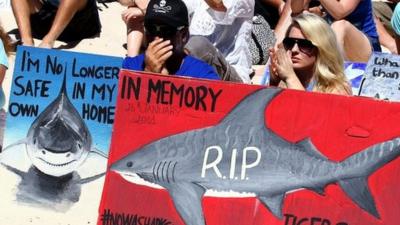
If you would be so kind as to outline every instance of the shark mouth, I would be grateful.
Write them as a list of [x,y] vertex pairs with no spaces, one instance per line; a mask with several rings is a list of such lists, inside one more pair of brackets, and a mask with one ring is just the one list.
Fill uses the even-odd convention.
[[65,163],[59,164],[57,164],[51,163],[47,161],[40,157],[38,159],[47,164],[48,165],[55,167],[63,167],[68,165],[71,164],[77,160],[73,160]]
[[135,174],[130,173],[116,172],[121,175],[121,177],[125,179],[127,181],[131,183],[135,183],[136,184],[153,188],[158,189],[165,189],[165,188],[157,184],[147,181],[138,175],[139,174],[133,173]]

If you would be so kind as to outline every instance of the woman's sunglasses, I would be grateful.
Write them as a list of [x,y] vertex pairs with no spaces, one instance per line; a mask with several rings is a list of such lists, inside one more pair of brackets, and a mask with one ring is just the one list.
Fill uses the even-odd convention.
[[312,42],[306,39],[302,39],[296,38],[286,37],[283,41],[283,45],[286,51],[287,50],[292,50],[296,43],[300,51],[306,54],[311,54],[314,49],[316,46],[312,44]]

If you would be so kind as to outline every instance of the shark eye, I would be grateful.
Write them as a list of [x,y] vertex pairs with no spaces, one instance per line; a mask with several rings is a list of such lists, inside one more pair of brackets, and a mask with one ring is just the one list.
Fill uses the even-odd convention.
[[37,139],[36,141],[36,137],[35,139],[34,137],[33,144],[36,145]]
[[79,143],[77,144],[79,149],[83,148],[82,147],[81,143]]
[[133,165],[134,164],[130,161],[128,162],[127,162],[126,166],[127,164],[127,167],[131,168]]
[[70,157],[71,154],[69,152],[66,156],[67,158]]
[[42,154],[45,155],[47,153],[43,150],[42,149]]

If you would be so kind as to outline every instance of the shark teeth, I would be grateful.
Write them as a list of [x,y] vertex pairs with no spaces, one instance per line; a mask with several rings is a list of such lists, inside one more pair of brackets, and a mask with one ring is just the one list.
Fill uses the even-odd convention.
[[140,185],[151,187],[157,189],[166,189],[161,186],[157,184],[149,182],[145,180],[136,174],[126,173],[119,173],[124,179],[132,183],[134,183]]
[[63,167],[68,165],[76,161],[77,160],[73,160],[65,163],[59,164],[57,164],[51,163],[47,161],[42,158],[39,157],[38,159],[47,164],[54,167]]

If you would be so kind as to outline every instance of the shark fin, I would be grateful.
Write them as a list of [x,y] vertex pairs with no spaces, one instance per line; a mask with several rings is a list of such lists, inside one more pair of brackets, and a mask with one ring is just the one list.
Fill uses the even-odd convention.
[[267,196],[259,196],[259,200],[277,217],[280,219],[282,219],[282,207],[283,201],[285,194],[277,194],[279,195]]
[[205,222],[202,209],[202,197],[205,193],[205,189],[197,184],[186,182],[182,182],[180,183],[176,183],[168,187],[167,188],[173,200],[175,207],[182,219],[186,225],[205,225]]
[[360,207],[365,210],[372,215],[377,218],[380,219],[379,213],[378,212],[376,208],[374,200],[369,190],[368,185],[366,178],[354,178],[352,179],[351,179],[339,181],[339,184],[346,194]]
[[329,159],[325,156],[320,153],[313,144],[310,139],[311,138],[305,138],[297,143],[297,146],[301,148],[299,149],[302,150],[307,153],[307,154],[322,160],[326,160],[329,161]]
[[241,124],[248,124],[249,127],[254,126],[264,126],[265,118],[265,109],[272,100],[277,94],[281,92],[281,89],[273,88],[262,88],[254,92],[247,96],[239,102],[232,111],[228,113],[226,117],[223,119],[222,123],[233,123],[231,122],[237,123],[239,118]]

